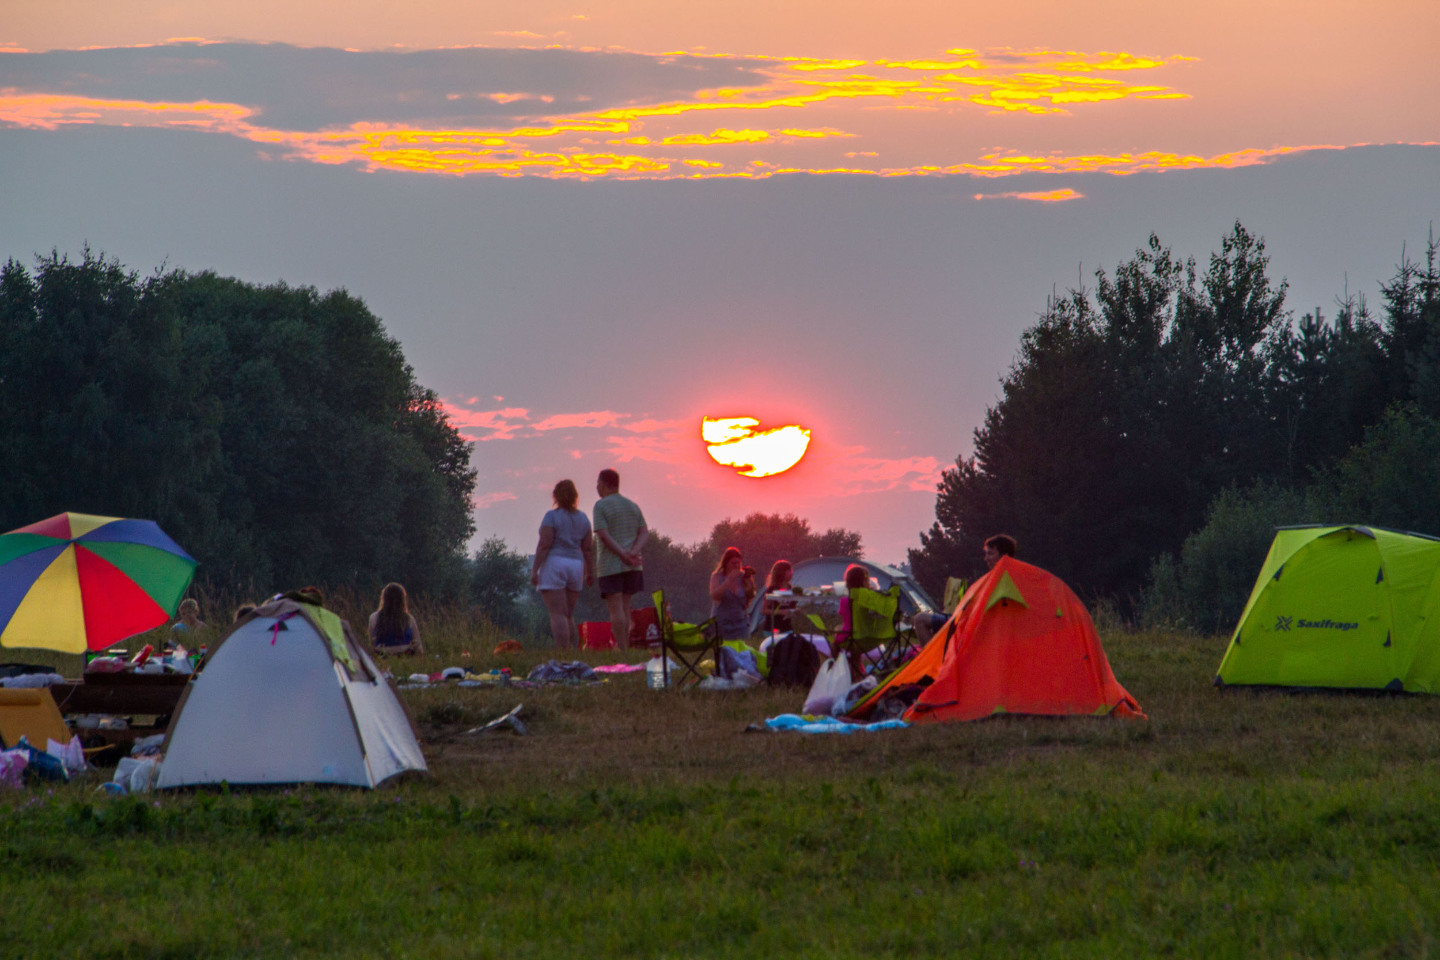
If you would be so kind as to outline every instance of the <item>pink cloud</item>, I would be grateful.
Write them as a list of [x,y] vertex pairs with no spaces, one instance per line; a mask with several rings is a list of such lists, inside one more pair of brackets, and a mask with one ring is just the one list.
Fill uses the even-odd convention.
[[866,448],[851,448],[844,451],[834,464],[835,487],[830,491],[836,496],[844,496],[900,490],[934,492],[945,466],[935,457],[881,458],[860,456]]
[[690,421],[645,419],[620,425],[624,429],[632,432],[647,433],[661,431],[674,431],[682,428]]
[[628,415],[606,410],[581,413],[552,415],[533,425],[535,431],[544,431],[560,429],[613,427]]
[[[524,426],[529,414],[528,409],[516,407],[485,411],[470,410],[447,402],[442,398],[441,405],[451,424],[461,431],[462,438],[472,442],[483,442],[493,440],[513,439]],[[488,431],[488,435],[477,436],[465,431]]]
[[498,491],[475,496],[473,503],[475,509],[484,509],[501,502],[514,500],[518,499],[516,494],[504,491]]

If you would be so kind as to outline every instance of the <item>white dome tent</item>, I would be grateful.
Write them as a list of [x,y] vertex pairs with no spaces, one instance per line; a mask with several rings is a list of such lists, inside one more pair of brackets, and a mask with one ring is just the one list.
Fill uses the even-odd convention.
[[217,642],[200,674],[181,701],[168,730],[155,787],[161,789],[211,784],[256,785],[303,783],[343,784],[371,788],[404,771],[427,769],[408,716],[390,684],[356,640],[348,624],[323,607],[282,597],[261,606]]

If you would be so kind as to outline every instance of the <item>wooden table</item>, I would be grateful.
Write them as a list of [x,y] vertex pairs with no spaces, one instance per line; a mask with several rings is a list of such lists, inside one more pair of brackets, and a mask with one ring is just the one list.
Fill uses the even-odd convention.
[[95,673],[85,675],[84,679],[67,681],[49,688],[62,715],[104,714],[133,718],[154,718],[148,726],[131,724],[127,729],[117,730],[71,727],[84,736],[96,735],[108,742],[124,742],[163,731],[188,686],[192,675],[176,674]]

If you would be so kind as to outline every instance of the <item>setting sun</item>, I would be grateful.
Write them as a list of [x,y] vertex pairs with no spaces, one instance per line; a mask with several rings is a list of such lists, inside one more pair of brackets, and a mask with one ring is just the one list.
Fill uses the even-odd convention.
[[790,469],[802,459],[808,447],[811,431],[796,424],[758,431],[759,421],[749,417],[713,419],[705,416],[702,423],[702,438],[708,445],[708,452],[717,463],[735,468],[741,476],[764,477],[775,475]]

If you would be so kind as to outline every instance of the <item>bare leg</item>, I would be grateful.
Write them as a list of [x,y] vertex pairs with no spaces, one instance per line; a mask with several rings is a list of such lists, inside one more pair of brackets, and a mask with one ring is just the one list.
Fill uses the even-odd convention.
[[628,642],[631,626],[631,594],[614,593],[605,598],[608,607],[614,638],[619,649],[628,649]]
[[574,611],[577,605],[580,592],[566,589],[565,593],[567,616],[569,623],[569,635],[574,646],[578,650],[580,645],[577,625],[574,619]]
[[540,594],[549,614],[553,640],[557,649],[563,649],[570,646],[575,627],[571,615],[572,605],[568,603],[565,589],[541,590]]

